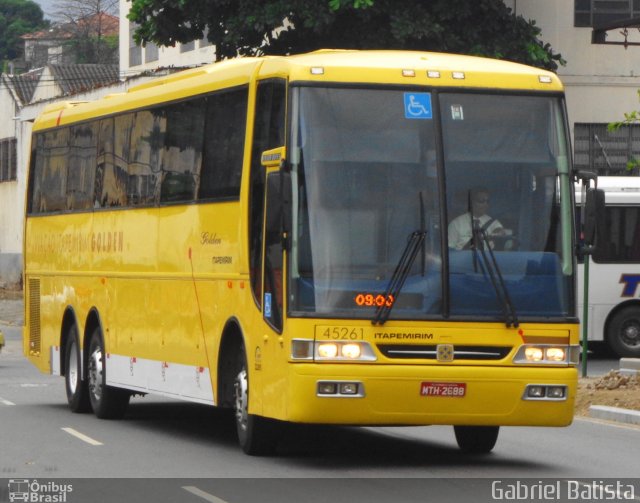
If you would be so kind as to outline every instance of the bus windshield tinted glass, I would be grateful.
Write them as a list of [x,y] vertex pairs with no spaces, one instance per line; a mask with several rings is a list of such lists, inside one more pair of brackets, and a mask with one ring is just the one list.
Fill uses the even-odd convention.
[[[289,314],[384,320],[436,319],[441,317],[501,320],[507,321],[573,316],[572,221],[566,133],[561,99],[545,96],[438,93],[374,89],[296,87],[292,89],[292,139],[289,157],[292,168],[293,196],[293,224],[289,265]],[[440,160],[436,155],[439,130],[444,148]],[[409,241],[415,235],[423,236],[414,247]],[[410,251],[411,261],[402,257]]]
[[450,308],[450,315],[496,315],[509,311],[507,303],[511,303],[516,315],[521,319],[527,317],[567,316],[572,314],[572,295],[571,222],[568,168],[564,122],[559,99],[536,96],[515,96],[443,93],[440,98],[447,194]]
[[[294,88],[294,111],[295,145],[291,156],[294,185],[294,227],[290,268],[290,308],[293,312],[372,319],[378,308],[393,305],[392,318],[410,319],[433,316],[441,311],[441,265],[438,188],[435,163],[435,142],[430,93],[418,93],[412,102],[402,91],[350,89]],[[404,280],[397,300],[387,289],[409,240],[415,231],[427,233]]]

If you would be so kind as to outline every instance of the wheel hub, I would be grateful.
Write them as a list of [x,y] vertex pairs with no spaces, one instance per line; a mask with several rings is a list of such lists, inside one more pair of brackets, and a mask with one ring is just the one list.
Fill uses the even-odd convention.
[[71,357],[69,359],[67,372],[68,374],[68,383],[71,393],[75,394],[78,384],[78,373],[77,350],[75,342],[74,340],[70,349],[70,353]]
[[88,374],[89,380],[88,385],[90,391],[96,400],[100,400],[102,394],[103,374],[102,351],[98,348],[92,352],[89,358],[88,367]]
[[236,422],[239,428],[246,432],[248,417],[248,384],[247,373],[244,368],[237,376],[234,384],[235,400],[235,412]]
[[622,336],[623,340],[627,345],[632,346],[638,346],[640,343],[640,324],[636,321],[632,321],[625,325],[622,331]]

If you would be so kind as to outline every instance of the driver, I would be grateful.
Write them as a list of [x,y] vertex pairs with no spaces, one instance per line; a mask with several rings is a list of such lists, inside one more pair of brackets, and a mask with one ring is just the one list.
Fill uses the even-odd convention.
[[[471,213],[467,212],[460,215],[451,221],[448,227],[448,243],[449,247],[457,250],[468,249],[472,243],[472,225],[476,225],[486,232],[487,236],[506,236],[508,232],[497,219],[490,217],[487,213],[490,201],[490,195],[488,189],[484,187],[471,188],[470,194],[471,208]],[[493,243],[491,245],[493,249]]]

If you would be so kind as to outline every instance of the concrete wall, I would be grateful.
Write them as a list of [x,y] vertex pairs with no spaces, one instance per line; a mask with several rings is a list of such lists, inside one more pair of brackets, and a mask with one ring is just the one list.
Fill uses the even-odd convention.
[[[20,188],[20,154],[18,151],[18,166],[17,181],[6,181],[0,182],[0,286],[19,283],[21,276],[21,261],[22,239],[21,219],[22,209],[19,196]],[[17,111],[16,102],[4,79],[0,85],[0,139],[17,138],[21,123],[16,119]],[[20,150],[19,143],[16,150]]]

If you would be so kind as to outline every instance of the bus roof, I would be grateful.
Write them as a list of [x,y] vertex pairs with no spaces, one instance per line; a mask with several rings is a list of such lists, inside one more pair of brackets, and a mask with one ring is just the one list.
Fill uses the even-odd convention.
[[284,77],[290,81],[412,85],[447,87],[560,92],[564,89],[557,76],[551,72],[520,64],[487,58],[451,54],[409,51],[319,50],[311,53],[289,56],[243,57],[210,64],[158,78],[130,88],[127,92],[119,93],[91,102],[57,102],[48,106],[34,123],[34,130],[39,130],[173,101],[219,89],[246,84],[253,78]]

